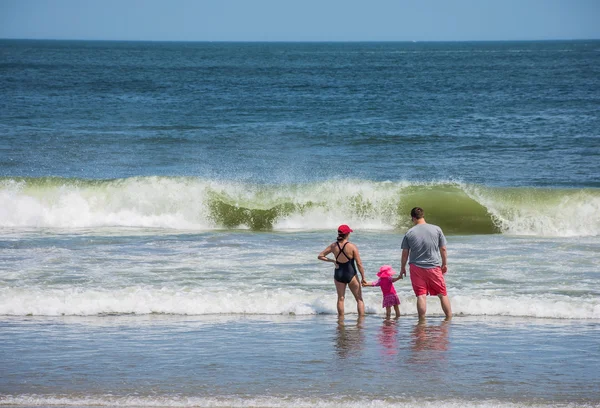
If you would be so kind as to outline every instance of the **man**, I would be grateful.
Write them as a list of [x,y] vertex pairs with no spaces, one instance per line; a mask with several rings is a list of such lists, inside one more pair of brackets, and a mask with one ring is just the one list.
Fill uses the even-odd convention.
[[426,223],[423,209],[416,207],[411,210],[411,215],[414,226],[406,233],[401,245],[402,255],[400,277],[406,276],[406,262],[409,261],[410,267],[410,277],[414,292],[417,297],[417,309],[420,321],[425,318],[426,310],[426,295],[438,296],[447,319],[451,318],[452,314],[443,274],[447,273],[447,261],[446,240],[441,228],[435,225]]

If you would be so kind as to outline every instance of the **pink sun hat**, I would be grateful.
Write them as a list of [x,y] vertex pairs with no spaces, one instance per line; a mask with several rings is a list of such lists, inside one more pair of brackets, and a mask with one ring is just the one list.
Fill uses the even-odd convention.
[[377,274],[377,276],[381,278],[388,277],[392,276],[392,275],[396,274],[396,271],[389,265],[385,265],[381,266],[379,271]]

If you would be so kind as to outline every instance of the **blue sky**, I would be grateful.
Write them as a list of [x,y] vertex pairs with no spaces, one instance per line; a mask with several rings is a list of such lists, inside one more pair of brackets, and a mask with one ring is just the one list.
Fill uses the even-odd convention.
[[345,0],[120,0],[0,0],[0,38],[79,39],[181,41],[430,41],[582,39],[600,39],[600,0]]

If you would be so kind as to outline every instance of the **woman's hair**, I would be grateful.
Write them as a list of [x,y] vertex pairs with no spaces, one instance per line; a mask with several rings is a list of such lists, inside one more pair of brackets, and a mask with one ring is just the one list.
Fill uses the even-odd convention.
[[342,241],[347,238],[349,234],[343,234],[339,232],[338,231],[337,241]]

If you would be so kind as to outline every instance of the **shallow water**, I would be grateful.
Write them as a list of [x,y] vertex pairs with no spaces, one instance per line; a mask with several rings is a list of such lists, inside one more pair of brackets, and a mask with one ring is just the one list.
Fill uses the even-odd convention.
[[145,316],[59,317],[3,318],[0,339],[1,358],[5,372],[0,383],[3,404],[48,405],[135,405],[202,406],[210,401],[224,401],[232,406],[254,406],[257,400],[264,401],[264,406],[296,406],[295,400],[334,406],[380,400],[384,406],[413,406],[418,401],[452,402],[497,401],[505,404],[597,404],[600,399],[598,339],[600,325],[598,321],[571,321],[551,319],[482,317],[458,317],[448,323],[433,317],[423,324],[408,316],[393,321],[370,315],[363,319],[348,317],[339,323],[336,316],[227,316],[219,315],[195,317],[149,315]]
[[[238,231],[205,232],[190,234],[123,230],[78,232],[9,233],[0,240],[3,274],[0,278],[0,314],[21,316],[92,315],[114,313],[203,315],[210,314],[335,314],[331,265],[317,260],[316,255],[332,241],[331,233],[311,232],[261,233]],[[466,315],[518,316],[575,319],[600,319],[598,256],[600,243],[596,237],[564,238],[539,238],[491,235],[487,236],[448,236],[449,271],[446,277],[455,313]],[[391,264],[398,270],[402,234],[390,232],[356,232],[352,238],[360,249],[368,280],[376,280],[375,272],[384,264]],[[403,302],[402,313],[413,315],[416,311],[410,280],[397,281],[395,286]],[[379,288],[364,288],[364,294],[368,313],[382,313]],[[433,302],[429,313],[441,314],[439,305]]]

